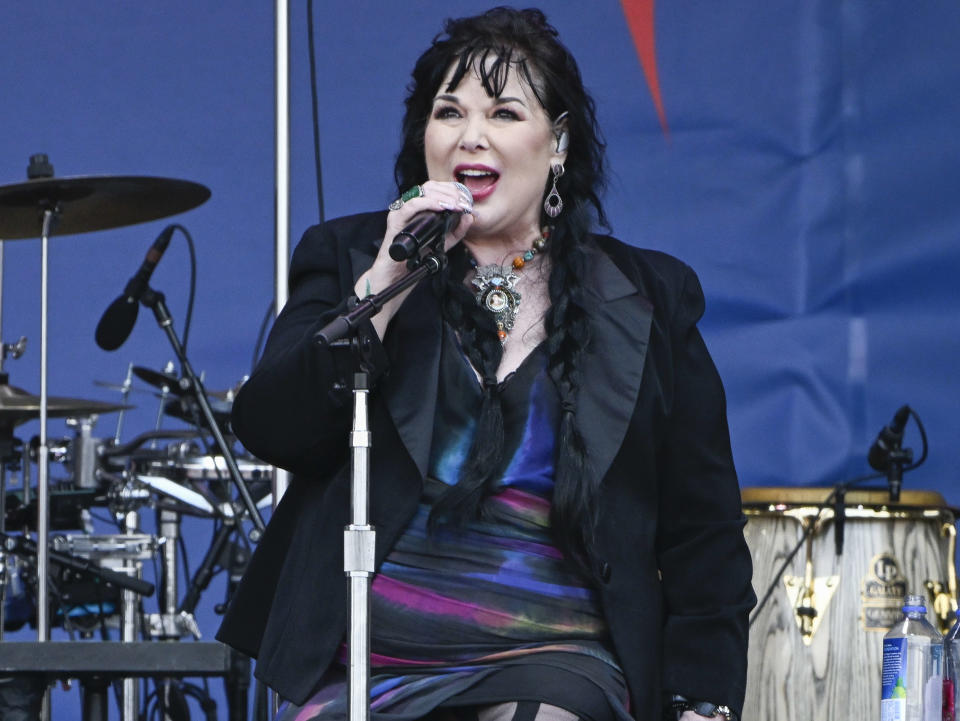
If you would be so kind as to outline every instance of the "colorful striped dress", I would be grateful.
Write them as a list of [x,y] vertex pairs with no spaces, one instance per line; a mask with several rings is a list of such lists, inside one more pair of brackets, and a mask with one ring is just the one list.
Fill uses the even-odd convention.
[[[470,446],[482,395],[480,385],[452,330],[446,329],[439,378],[442,391],[435,420],[429,473],[417,512],[373,579],[371,597],[371,711],[374,721],[396,721],[421,718],[439,708],[482,705],[510,701],[538,701],[560,706],[593,721],[629,720],[627,692],[595,590],[573,570],[557,548],[551,535],[549,513],[553,487],[553,461],[560,402],[546,371],[546,351],[539,347],[497,388],[504,412],[505,459],[497,492],[485,499],[483,518],[458,529],[443,527],[429,536],[426,524],[433,501],[456,480]],[[315,695],[301,707],[289,704],[281,708],[278,721],[329,721],[346,718],[346,649],[342,646],[338,660],[328,669]]]

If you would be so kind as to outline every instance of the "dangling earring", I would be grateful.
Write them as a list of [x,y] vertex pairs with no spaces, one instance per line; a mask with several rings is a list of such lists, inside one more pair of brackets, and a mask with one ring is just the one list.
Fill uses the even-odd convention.
[[553,183],[550,191],[544,202],[544,210],[547,215],[552,218],[556,218],[561,212],[563,208],[563,202],[557,188],[557,181],[564,173],[564,165],[560,162],[555,162],[551,167],[553,174]]

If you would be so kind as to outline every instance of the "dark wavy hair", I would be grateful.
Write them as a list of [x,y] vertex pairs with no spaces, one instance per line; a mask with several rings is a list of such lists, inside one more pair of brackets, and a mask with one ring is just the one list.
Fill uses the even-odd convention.
[[[555,478],[552,518],[557,540],[570,558],[584,571],[593,576],[589,559],[594,541],[597,489],[586,482],[588,455],[576,422],[576,402],[580,381],[580,360],[589,343],[590,333],[583,284],[587,271],[587,248],[593,223],[609,227],[599,196],[605,185],[604,145],[598,129],[594,103],[584,87],[577,63],[540,10],[497,7],[477,16],[447,20],[443,31],[417,61],[409,87],[402,129],[403,142],[394,167],[398,192],[427,179],[423,137],[435,98],[452,67],[453,71],[444,91],[452,92],[468,72],[476,72],[489,97],[499,97],[513,71],[527,84],[552,120],[566,112],[565,127],[570,136],[564,173],[558,183],[564,211],[555,219],[541,211],[541,227],[552,227],[547,252],[550,257],[549,295],[552,303],[545,319],[548,372],[560,395],[561,419],[556,441]],[[503,353],[492,318],[480,308],[463,282],[470,265],[462,244],[450,252],[450,265],[436,285],[445,319],[458,333],[465,352],[483,379],[484,397],[473,442],[457,483],[435,502],[431,515],[432,528],[442,521],[460,524],[483,513],[483,497],[492,492],[503,461],[503,420],[495,374]],[[553,182],[549,179],[542,196]]]

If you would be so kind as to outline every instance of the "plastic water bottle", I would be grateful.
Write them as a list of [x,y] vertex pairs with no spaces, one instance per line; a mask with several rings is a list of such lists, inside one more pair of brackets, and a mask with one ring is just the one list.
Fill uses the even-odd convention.
[[903,606],[904,620],[884,635],[883,646],[881,721],[942,721],[942,705],[944,692],[943,669],[943,638],[926,619],[925,597],[921,595],[908,595]]
[[943,717],[944,721],[958,721],[958,706],[960,706],[960,617],[944,639],[944,670]]

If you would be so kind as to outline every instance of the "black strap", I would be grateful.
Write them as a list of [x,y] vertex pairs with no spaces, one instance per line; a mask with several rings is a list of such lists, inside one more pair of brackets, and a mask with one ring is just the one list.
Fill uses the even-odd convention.
[[540,707],[540,702],[536,701],[518,701],[516,709],[511,721],[535,721],[537,715]]

